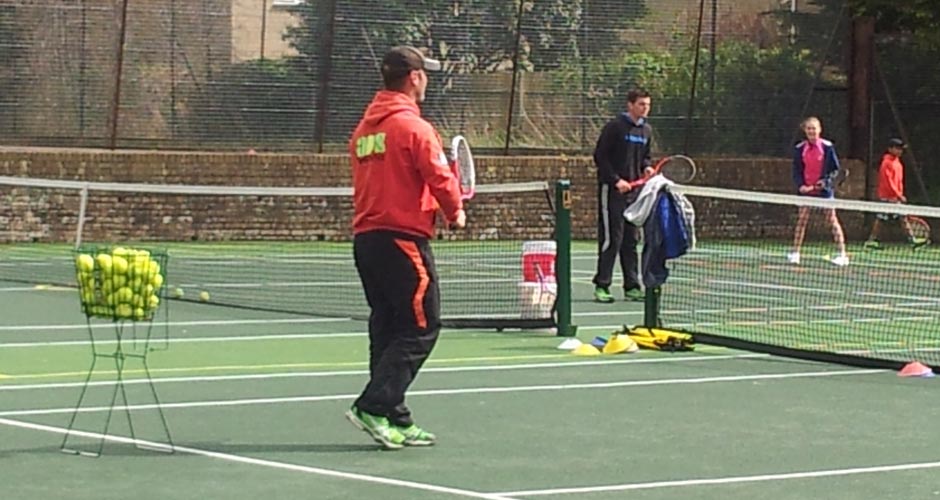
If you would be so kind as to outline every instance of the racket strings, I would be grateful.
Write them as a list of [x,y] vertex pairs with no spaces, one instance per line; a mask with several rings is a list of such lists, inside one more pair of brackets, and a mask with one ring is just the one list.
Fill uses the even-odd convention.
[[469,148],[464,142],[457,146],[457,166],[460,177],[461,188],[465,193],[471,191],[475,185],[475,170],[473,158]]
[[683,183],[691,181],[694,177],[696,173],[696,168],[692,160],[681,156],[677,156],[668,160],[660,169],[660,173],[674,182]]

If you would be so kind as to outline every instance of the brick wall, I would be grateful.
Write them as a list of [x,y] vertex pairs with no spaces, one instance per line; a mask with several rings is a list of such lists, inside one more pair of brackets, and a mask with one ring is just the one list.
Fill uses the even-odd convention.
[[[89,241],[148,240],[177,240],[188,241],[262,239],[308,240],[340,240],[348,238],[351,206],[348,198],[323,197],[311,198],[254,196],[198,196],[132,195],[124,193],[91,193],[84,237]],[[0,150],[0,175],[87,181],[298,187],[334,187],[350,185],[347,157],[340,155],[318,155],[119,152],[88,150]],[[594,169],[590,157],[482,157],[478,159],[478,182],[482,184],[570,179],[573,187],[573,230],[575,239],[594,239],[596,231],[596,187]],[[72,241],[77,223],[78,194],[70,191],[0,187],[0,241]],[[441,231],[441,238],[506,239],[549,238],[552,229],[545,219],[550,212],[545,192],[478,196],[468,204],[471,227],[465,232]],[[790,238],[792,230],[792,210],[758,210],[754,205],[693,199],[698,213],[697,230],[703,236]],[[775,192],[790,192],[790,167],[788,159],[700,159],[696,184]],[[862,198],[865,176],[855,175],[845,184],[842,198]],[[851,238],[863,238],[864,222],[850,217],[845,222]],[[849,169],[862,173],[861,163],[849,162]]]

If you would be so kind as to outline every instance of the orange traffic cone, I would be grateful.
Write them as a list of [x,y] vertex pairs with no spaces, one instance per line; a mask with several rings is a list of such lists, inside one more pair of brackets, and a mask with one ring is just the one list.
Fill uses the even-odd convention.
[[898,372],[898,376],[903,377],[933,377],[935,375],[931,368],[919,362],[911,362],[906,365]]

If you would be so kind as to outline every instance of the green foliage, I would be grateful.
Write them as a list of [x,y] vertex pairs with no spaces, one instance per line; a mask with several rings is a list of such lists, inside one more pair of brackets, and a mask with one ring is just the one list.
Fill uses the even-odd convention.
[[[618,51],[618,31],[628,27],[646,14],[645,0],[632,0],[589,3],[583,0],[520,1],[492,0],[389,0],[380,4],[358,0],[337,2],[334,29],[334,59],[361,58],[371,45],[378,58],[391,45],[408,44],[427,49],[432,56],[444,59],[448,71],[457,73],[486,72],[511,69],[517,35],[517,16],[522,8],[520,59],[528,70],[550,69],[558,64],[559,54],[599,55]],[[323,38],[329,31],[326,1],[309,0],[293,9],[300,22],[285,35],[293,47],[306,57],[316,60],[321,51]],[[376,16],[381,16],[382,23],[369,22]]]
[[186,126],[190,135],[208,140],[221,142],[256,141],[273,138],[282,139],[300,139],[312,137],[315,118],[310,110],[313,109],[314,84],[305,66],[295,59],[277,60],[255,60],[233,65],[214,75],[211,81],[198,85],[193,85],[188,89]]
[[[813,78],[813,63],[810,52],[784,47],[761,48],[747,41],[727,40],[717,46],[716,87],[713,92],[708,87],[708,79],[702,71],[698,75],[696,106],[695,142],[696,152],[760,154],[784,154],[807,89]],[[596,58],[583,61],[567,61],[556,74],[555,84],[562,92],[576,92],[584,85],[594,113],[610,116],[624,109],[625,94],[633,87],[640,87],[650,91],[653,101],[658,145],[662,150],[679,151],[684,145],[685,121],[678,118],[686,115],[693,74],[694,48],[686,47],[677,50],[651,49],[620,54],[616,59]],[[708,53],[703,48],[701,59],[706,60]],[[586,81],[581,80],[582,73],[588,76]]]
[[850,0],[856,14],[874,17],[877,21],[879,32],[907,32],[913,34],[919,43],[935,48],[940,48],[940,10],[936,0]]
[[[521,71],[536,72],[557,68],[565,56],[586,54],[598,57],[623,50],[620,33],[645,14],[645,0],[610,0],[606,1],[564,0],[533,1],[529,0],[388,0],[379,4],[357,0],[334,2],[336,13],[330,13],[330,1],[308,0],[293,10],[299,21],[285,36],[309,68],[315,81],[328,77],[330,84],[329,106],[331,110],[362,110],[381,84],[379,69],[380,59],[389,47],[401,44],[412,45],[443,61],[444,73],[433,76],[424,112],[438,123],[447,120],[458,120],[457,128],[485,128],[491,135],[505,129],[505,125],[493,123],[467,123],[452,103],[472,103],[482,90],[465,74],[506,73],[512,71],[518,41],[518,66]],[[327,140],[345,140],[355,117],[344,116],[334,118],[326,129]],[[508,95],[508,87],[482,91],[490,96],[504,92]],[[521,23],[517,23],[520,7],[523,15]],[[330,62],[322,59],[328,54],[332,55]]]

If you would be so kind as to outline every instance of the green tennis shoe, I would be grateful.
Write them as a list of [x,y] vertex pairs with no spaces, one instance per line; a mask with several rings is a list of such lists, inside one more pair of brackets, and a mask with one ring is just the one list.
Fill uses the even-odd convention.
[[354,406],[345,413],[346,417],[354,426],[370,435],[376,442],[382,445],[385,449],[394,450],[403,448],[405,444],[406,438],[397,427],[391,426],[387,418],[382,416],[374,415],[361,410]]
[[624,295],[625,300],[632,301],[636,302],[645,300],[645,294],[642,290],[638,288],[633,288],[635,289],[625,290]]
[[393,426],[404,436],[404,446],[431,446],[435,444],[437,436],[413,424],[411,426],[405,427],[398,426],[398,427]]
[[601,287],[596,287],[594,291],[594,301],[601,303],[613,303],[615,300],[607,288]]

